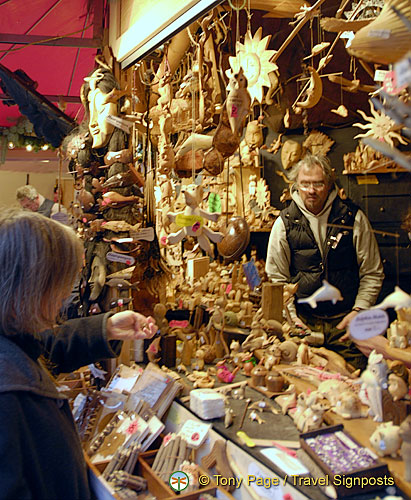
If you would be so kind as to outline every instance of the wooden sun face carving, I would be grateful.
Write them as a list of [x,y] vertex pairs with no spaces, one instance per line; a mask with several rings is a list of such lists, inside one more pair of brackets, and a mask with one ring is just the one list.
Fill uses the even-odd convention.
[[242,67],[248,82],[248,91],[253,102],[254,99],[261,103],[263,100],[264,86],[270,88],[271,84],[268,74],[278,69],[278,66],[270,61],[277,51],[267,49],[271,36],[270,35],[262,39],[262,29],[261,26],[253,36],[248,30],[245,36],[244,45],[237,41],[236,48],[236,57],[229,57],[231,69],[226,72],[229,79],[232,73],[237,73]]

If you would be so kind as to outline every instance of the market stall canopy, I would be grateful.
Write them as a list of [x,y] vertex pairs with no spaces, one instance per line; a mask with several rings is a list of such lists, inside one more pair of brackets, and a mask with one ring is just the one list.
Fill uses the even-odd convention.
[[[103,18],[104,0],[33,0],[29,3],[18,0],[2,0],[0,4],[0,63],[11,72],[22,70],[21,76],[27,75],[33,83],[30,95],[42,96],[47,100],[59,105],[67,116],[67,124],[74,121],[82,109],[79,96],[83,79],[94,67],[94,60],[97,50],[102,44]],[[9,78],[4,76],[8,72],[2,71],[1,79],[5,85],[0,90],[0,127],[9,127],[15,125],[23,113],[16,105],[11,105],[10,98]],[[60,125],[63,121],[61,114],[57,120]],[[9,84],[5,84],[6,78]]]
[[35,133],[38,137],[43,139],[54,147],[59,147],[63,139],[75,126],[75,121],[50,102],[29,85],[26,81],[17,74],[10,71],[0,63],[0,78],[2,83],[2,87],[13,100],[11,102],[18,105],[20,112],[24,114],[33,124]]

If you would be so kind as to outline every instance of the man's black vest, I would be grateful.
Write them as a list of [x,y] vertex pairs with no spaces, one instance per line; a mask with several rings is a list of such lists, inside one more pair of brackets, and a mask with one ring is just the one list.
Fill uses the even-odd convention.
[[50,218],[53,205],[54,205],[54,201],[47,199],[45,199],[38,209],[38,213],[39,213],[49,218]]
[[290,274],[292,283],[298,283],[297,298],[304,298],[309,296],[322,286],[322,280],[326,280],[332,285],[339,289],[344,300],[333,304],[329,301],[319,302],[314,310],[307,304],[296,304],[297,312],[310,316],[323,317],[329,317],[349,312],[353,308],[359,285],[359,272],[356,253],[353,243],[353,226],[358,207],[350,201],[342,201],[338,196],[333,203],[327,223],[340,227],[328,226],[326,235],[324,255],[323,258],[308,221],[294,201],[285,209],[280,214],[285,226],[287,239],[291,252]]

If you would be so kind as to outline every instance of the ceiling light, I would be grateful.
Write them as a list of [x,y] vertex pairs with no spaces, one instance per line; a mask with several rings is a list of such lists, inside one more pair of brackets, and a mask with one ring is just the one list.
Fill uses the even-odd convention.
[[45,151],[48,150],[49,147],[48,144],[44,144],[41,149]]
[[26,147],[26,150],[30,152],[33,150],[33,146],[30,144],[29,143]]
[[8,144],[8,148],[10,149],[14,149],[15,147],[14,143],[13,142],[9,142]]

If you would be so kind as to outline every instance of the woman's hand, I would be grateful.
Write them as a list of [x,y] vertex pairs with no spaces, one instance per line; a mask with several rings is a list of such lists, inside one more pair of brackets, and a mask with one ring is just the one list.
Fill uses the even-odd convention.
[[133,340],[151,338],[154,336],[158,329],[154,319],[150,316],[147,317],[139,313],[129,310],[117,313],[110,317],[107,322],[107,336],[108,340]]

